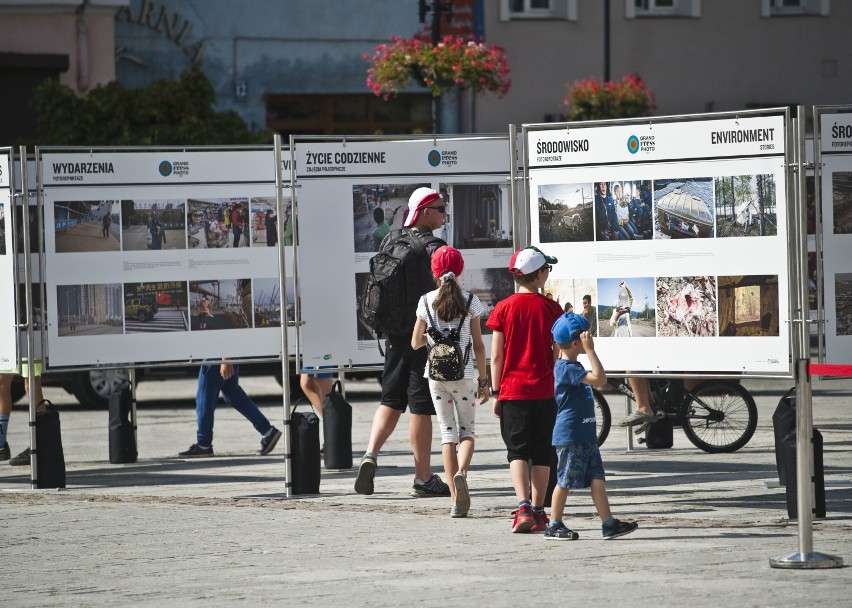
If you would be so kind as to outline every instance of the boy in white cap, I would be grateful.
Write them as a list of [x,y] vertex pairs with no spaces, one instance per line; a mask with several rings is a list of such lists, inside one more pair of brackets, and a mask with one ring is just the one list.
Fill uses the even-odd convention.
[[[548,522],[544,507],[552,456],[551,438],[556,412],[554,393],[553,363],[557,352],[553,344],[550,331],[554,323],[562,314],[561,305],[539,293],[550,275],[551,266],[558,259],[546,255],[535,246],[516,251],[508,267],[518,287],[517,293],[499,302],[492,311],[486,325],[493,330],[491,357],[491,395],[495,398],[493,412],[500,420],[501,434],[506,445],[512,480],[519,506],[514,515],[512,531],[518,533],[544,530]],[[533,466],[530,474],[529,461]]]
[[418,259],[421,290],[416,296],[406,314],[410,319],[410,325],[400,334],[386,333],[385,359],[381,382],[382,388],[381,402],[374,415],[368,446],[360,464],[354,487],[358,494],[373,495],[378,453],[392,432],[405,408],[410,408],[409,434],[415,461],[415,478],[411,494],[416,497],[437,496],[450,496],[450,488],[436,475],[431,473],[430,461],[432,440],[432,416],[436,413],[431,397],[427,379],[424,375],[427,357],[426,349],[413,350],[411,343],[412,332],[416,321],[417,302],[421,296],[434,289],[430,260],[435,251],[446,243],[433,235],[432,231],[442,226],[446,215],[446,205],[437,191],[421,186],[410,195],[403,231],[391,231],[381,243],[380,251],[392,247],[397,240],[416,238],[426,247],[422,261]]

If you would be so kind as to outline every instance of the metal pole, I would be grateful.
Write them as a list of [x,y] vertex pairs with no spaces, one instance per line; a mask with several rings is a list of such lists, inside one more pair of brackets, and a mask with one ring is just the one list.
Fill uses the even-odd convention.
[[24,273],[25,277],[24,292],[25,320],[27,351],[26,355],[29,410],[31,484],[32,489],[38,489],[37,461],[36,416],[34,354],[35,342],[33,324],[32,297],[32,271],[29,206],[27,157],[25,147],[20,147],[22,186],[21,190],[22,210],[22,224]]
[[[283,225],[279,223],[277,244],[279,255],[279,288],[280,310],[282,373],[282,388],[284,457],[285,467],[285,498],[292,497],[293,477],[292,479],[291,429],[289,371],[288,320],[286,294],[286,278],[285,274],[286,262],[285,248],[283,244]],[[274,138],[274,150],[277,216],[278,222],[282,221],[284,209],[283,200],[281,136],[277,133]],[[290,143],[291,163],[291,180],[294,170],[293,151],[294,147],[291,135]],[[293,211],[295,214],[295,200],[293,200]]]
[[137,376],[135,367],[131,367],[129,370],[129,378],[131,394],[131,407],[130,418],[134,436],[134,444],[138,452],[137,418],[137,386],[136,382]]
[[610,0],[604,0],[603,5],[604,3],[604,81],[606,82],[610,81],[610,10]]
[[770,566],[775,568],[808,569],[842,567],[842,558],[813,552],[813,506],[814,502],[812,392],[808,369],[810,348],[807,303],[807,263],[805,146],[805,109],[800,105],[793,138],[796,193],[791,202],[795,213],[787,215],[793,219],[791,228],[795,234],[792,260],[795,280],[791,285],[791,296],[794,302],[794,318],[791,322],[799,324],[793,331],[793,356],[796,366],[796,409],[797,423],[796,452],[797,460],[796,471],[799,551],[788,555],[770,559]]

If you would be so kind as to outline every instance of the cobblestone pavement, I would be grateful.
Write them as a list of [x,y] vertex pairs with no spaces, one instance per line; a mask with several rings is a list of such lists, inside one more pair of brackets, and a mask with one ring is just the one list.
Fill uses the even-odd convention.
[[[633,535],[604,543],[588,492],[570,493],[565,523],[580,533],[579,542],[545,543],[540,534],[511,535],[510,516],[514,503],[499,427],[488,408],[479,416],[477,450],[470,476],[472,507],[468,519],[449,518],[449,499],[409,497],[413,473],[405,415],[380,458],[374,496],[353,493],[355,470],[322,471],[321,495],[284,498],[283,441],[269,457],[257,456],[258,434],[227,405],[217,410],[215,458],[182,461],[175,455],[194,442],[193,381],[140,384],[139,462],[129,465],[108,464],[107,412],[63,406],[61,417],[69,489],[30,491],[29,469],[0,463],[0,558],[5,564],[3,606],[99,606],[103,605],[210,606],[291,603],[336,606],[440,606],[595,605],[719,607],[819,605],[847,606],[852,589],[852,568],[801,571],[770,569],[768,560],[798,550],[797,525],[787,519],[784,489],[777,487],[771,415],[789,381],[747,381],[757,400],[761,417],[753,441],[735,454],[709,455],[692,446],[678,429],[672,450],[626,449],[625,431],[614,428],[602,451],[614,515],[637,520],[641,526]],[[828,518],[814,521],[814,550],[852,560],[851,383],[817,383],[813,419],[824,435]],[[353,438],[356,465],[366,440],[378,396],[375,382],[349,382],[347,388],[354,407]],[[283,416],[262,379],[246,378],[244,385],[275,424]],[[14,409],[9,440],[14,454],[27,445],[26,410]],[[625,407],[622,396],[609,397],[616,420]],[[433,466],[441,472],[437,438],[433,445]],[[146,393],[162,392],[158,403],[149,403]]]

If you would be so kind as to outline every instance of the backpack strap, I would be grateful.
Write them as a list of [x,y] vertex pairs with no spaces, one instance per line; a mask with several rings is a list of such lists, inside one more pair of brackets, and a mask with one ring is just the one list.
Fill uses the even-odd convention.
[[[473,294],[470,292],[467,302],[465,314],[462,317],[457,328],[457,331],[460,335],[460,331],[463,324],[469,313],[469,310],[472,302]],[[469,339],[468,344],[465,349],[465,353],[463,363],[464,366],[466,366],[469,360],[471,345],[472,347],[472,339]]]
[[429,322],[429,326],[434,329],[438,329],[434,320],[429,310],[429,307],[426,295],[423,295],[422,298]]

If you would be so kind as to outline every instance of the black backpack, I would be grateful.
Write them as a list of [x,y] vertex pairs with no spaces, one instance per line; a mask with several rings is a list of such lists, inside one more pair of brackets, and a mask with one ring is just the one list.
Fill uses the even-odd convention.
[[362,300],[362,315],[367,325],[379,334],[411,335],[416,319],[416,309],[420,296],[435,288],[430,268],[430,256],[426,248],[433,243],[445,244],[442,239],[430,235],[421,239],[410,229],[394,230],[389,236],[387,246],[370,259],[370,270]]
[[469,359],[471,343],[469,340],[462,356],[462,349],[459,343],[461,328],[467,317],[473,295],[469,294],[465,313],[461,318],[457,327],[445,331],[438,328],[429,310],[429,306],[424,295],[423,299],[429,321],[427,332],[433,343],[428,348],[429,378],[438,381],[452,381],[464,379],[465,368]]

